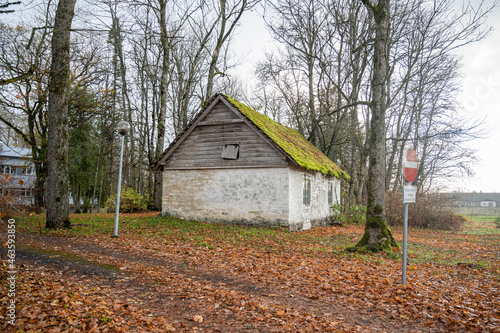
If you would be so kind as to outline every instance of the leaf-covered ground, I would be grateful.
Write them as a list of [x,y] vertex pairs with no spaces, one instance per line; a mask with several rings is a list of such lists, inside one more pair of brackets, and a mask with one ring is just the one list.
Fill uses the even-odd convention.
[[[5,306],[9,301],[6,287],[1,290],[0,331],[53,332],[143,332],[147,331],[204,332],[323,332],[334,331],[385,332],[500,332],[500,230],[491,225],[470,223],[464,230],[456,233],[411,229],[409,235],[409,262],[406,288],[401,285],[401,259],[396,255],[348,254],[341,250],[355,243],[362,235],[363,227],[357,225],[323,228],[294,233],[276,229],[264,229],[207,224],[157,217],[155,213],[122,215],[118,238],[112,238],[113,216],[109,214],[72,215],[73,222],[79,224],[69,231],[45,232],[43,216],[16,218],[16,326],[9,325]],[[8,269],[4,265],[1,278],[2,286],[7,285]],[[396,228],[393,232],[398,241],[402,241],[402,231]],[[1,256],[5,260],[5,244]]]

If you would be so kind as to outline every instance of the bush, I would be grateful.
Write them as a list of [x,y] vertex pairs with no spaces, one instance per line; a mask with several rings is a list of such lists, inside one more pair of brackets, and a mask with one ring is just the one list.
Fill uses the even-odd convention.
[[362,205],[353,205],[342,215],[340,204],[336,204],[331,207],[332,211],[332,216],[333,220],[340,224],[346,223],[350,223],[359,224],[366,222],[366,207]]
[[7,174],[3,175],[0,175],[0,219],[4,219],[7,220],[13,216],[20,214],[25,214],[30,212],[35,209],[30,205],[26,201],[21,195],[24,183],[23,181],[15,178],[12,178]]
[[[450,207],[449,202],[442,196],[438,193],[430,193],[426,194],[418,194],[416,203],[409,204],[408,221],[408,225],[412,227],[425,228],[441,230],[459,230],[465,221],[464,218],[453,213],[448,207]],[[390,226],[402,226],[404,222],[404,205],[402,201],[402,193],[390,191],[386,193],[386,215],[387,221]]]
[[[148,207],[149,197],[140,195],[140,194],[131,188],[127,188],[121,192],[120,199],[120,212],[123,213],[141,212],[146,211]],[[107,199],[106,205],[108,212],[114,212],[116,208],[116,195],[113,195]]]
[[331,212],[332,210],[331,218],[332,222],[338,224],[342,224],[345,222],[345,218],[342,214],[341,210],[341,206],[340,204],[336,204],[331,206]]
[[497,216],[494,222],[494,223],[496,226],[496,228],[500,228],[500,215],[498,218]]
[[366,206],[362,205],[352,205],[349,209],[347,213],[346,213],[348,217],[350,223],[361,224],[366,222],[366,213],[367,209]]

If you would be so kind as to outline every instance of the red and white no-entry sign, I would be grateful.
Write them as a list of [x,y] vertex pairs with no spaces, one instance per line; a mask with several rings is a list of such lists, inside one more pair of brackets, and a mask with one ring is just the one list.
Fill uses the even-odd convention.
[[418,160],[416,152],[412,149],[411,148],[406,151],[404,161],[404,172],[405,178],[409,183],[413,182],[416,178],[418,171]]

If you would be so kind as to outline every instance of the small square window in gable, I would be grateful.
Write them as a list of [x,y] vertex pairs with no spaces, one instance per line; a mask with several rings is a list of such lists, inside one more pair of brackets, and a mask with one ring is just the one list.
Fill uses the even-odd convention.
[[238,159],[239,157],[239,144],[225,144],[223,147],[221,156],[223,159],[234,160]]

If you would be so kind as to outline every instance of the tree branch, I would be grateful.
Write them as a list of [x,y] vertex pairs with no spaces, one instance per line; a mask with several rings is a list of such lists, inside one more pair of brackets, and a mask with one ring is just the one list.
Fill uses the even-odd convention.
[[27,72],[22,74],[18,76],[7,79],[0,79],[0,86],[1,86],[13,83],[29,78],[34,72],[34,68],[32,67],[30,67],[30,68]]
[[365,105],[370,107],[371,106],[371,102],[365,101],[357,101],[345,105],[332,111],[329,113],[327,114],[330,115],[330,116],[338,112],[339,112],[344,109],[347,108],[354,106],[361,105]]

